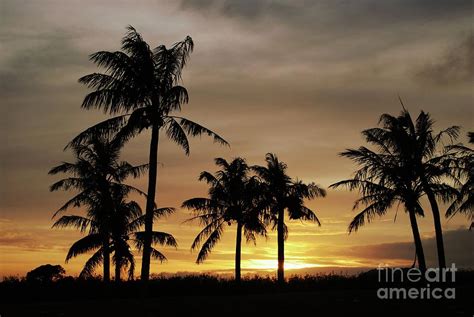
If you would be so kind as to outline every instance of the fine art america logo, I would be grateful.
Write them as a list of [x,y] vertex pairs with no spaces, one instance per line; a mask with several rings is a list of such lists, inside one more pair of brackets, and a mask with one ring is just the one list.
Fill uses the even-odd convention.
[[455,274],[457,269],[454,263],[448,268],[429,268],[424,272],[417,268],[404,269],[400,268],[390,268],[386,265],[379,265],[377,269],[378,271],[378,282],[384,284],[385,287],[378,288],[377,293],[377,298],[382,299],[455,299],[455,288],[445,286],[454,285],[455,279]]

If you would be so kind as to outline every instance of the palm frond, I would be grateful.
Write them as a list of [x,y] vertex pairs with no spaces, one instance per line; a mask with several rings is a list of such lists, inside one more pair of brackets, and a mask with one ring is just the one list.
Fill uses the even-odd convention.
[[199,136],[203,134],[205,134],[213,138],[214,142],[218,143],[222,145],[230,146],[228,142],[214,132],[192,121],[182,117],[174,116],[170,116],[170,118],[177,119],[179,124],[187,134],[194,137]]
[[88,141],[94,138],[98,135],[102,135],[108,138],[112,138],[118,131],[124,127],[127,122],[128,114],[125,114],[108,119],[101,122],[85,130],[79,134],[67,145],[66,144],[65,150],[70,147],[75,147]]
[[207,237],[206,241],[202,245],[197,257],[196,262],[197,264],[203,263],[205,259],[209,256],[213,248],[221,238],[223,231],[223,221],[216,221],[214,224],[206,226],[199,234],[195,239],[192,245],[192,249],[199,247],[201,241],[206,235]]
[[63,216],[59,219],[53,224],[52,228],[59,228],[72,227],[84,232],[88,229],[92,230],[96,227],[96,223],[91,219],[80,216],[72,215],[68,215],[70,216]]
[[93,275],[93,273],[97,266],[101,265],[100,264],[103,260],[103,249],[101,248],[95,252],[92,256],[92,257],[88,259],[83,268],[80,274],[80,277],[83,278],[89,277]]
[[173,118],[169,118],[167,121],[166,132],[167,136],[173,141],[183,148],[183,151],[184,149],[186,155],[189,155],[190,151],[189,142],[186,133],[178,122]]
[[160,252],[154,248],[151,248],[151,257],[160,261],[160,263],[167,261],[167,259],[165,255],[164,255]]
[[91,251],[101,247],[103,242],[103,236],[97,233],[93,233],[86,236],[75,242],[70,248],[66,257],[66,263],[72,258],[77,256]]
[[59,214],[67,210],[72,207],[79,207],[83,205],[85,205],[91,202],[91,192],[90,194],[87,190],[81,192],[69,200],[62,206],[53,214],[52,218],[54,218]]

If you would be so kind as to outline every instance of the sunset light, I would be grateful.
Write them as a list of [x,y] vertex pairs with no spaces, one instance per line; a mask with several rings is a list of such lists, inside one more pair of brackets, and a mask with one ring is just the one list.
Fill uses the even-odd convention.
[[[247,263],[249,263],[245,266],[249,269],[266,270],[273,270],[277,269],[279,263],[275,260],[254,259],[252,260],[248,260]],[[314,264],[310,263],[306,263],[303,261],[286,261],[285,264],[285,269],[291,270],[294,269],[300,269],[317,267],[321,267],[323,265]]]
[[[309,313],[324,316],[472,316],[474,265],[474,45],[473,0],[96,0],[0,0],[0,95],[1,99],[0,196],[0,316],[213,316],[300,316]],[[434,273],[448,274],[451,280],[436,280]],[[383,270],[391,279],[379,280]]]

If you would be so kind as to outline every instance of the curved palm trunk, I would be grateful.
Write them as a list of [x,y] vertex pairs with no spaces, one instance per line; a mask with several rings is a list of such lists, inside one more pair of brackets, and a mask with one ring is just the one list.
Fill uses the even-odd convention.
[[415,213],[413,210],[409,210],[410,223],[412,228],[413,235],[418,263],[419,268],[422,272],[426,271],[426,265],[423,248],[419,231],[418,227]]
[[159,132],[159,126],[155,123],[152,128],[152,132],[150,145],[149,162],[149,171],[148,175],[149,179],[148,184],[147,198],[145,218],[145,230],[143,248],[143,252],[141,274],[141,280],[145,282],[149,280],[150,268],[151,248],[153,225],[153,213],[155,204],[155,200],[157,177],[157,160],[158,154]]
[[279,284],[283,284],[285,280],[284,279],[284,209],[280,209],[278,212],[277,232],[278,252],[278,266],[277,277]]
[[437,203],[436,198],[427,181],[425,178],[422,178],[422,182],[423,188],[428,198],[431,208],[433,216],[436,239],[437,249],[439,268],[446,268],[446,261],[445,257],[443,237],[439,208]]
[[103,281],[105,282],[109,282],[110,280],[110,254],[109,243],[108,238],[105,238],[103,244],[102,249],[103,247]]
[[235,265],[235,281],[239,283],[241,280],[241,251],[242,231],[242,224],[239,222],[237,226],[236,241]]

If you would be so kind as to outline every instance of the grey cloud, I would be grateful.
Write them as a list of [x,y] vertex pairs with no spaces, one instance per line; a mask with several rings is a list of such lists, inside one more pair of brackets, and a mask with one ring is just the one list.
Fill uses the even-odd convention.
[[220,13],[232,17],[248,19],[254,19],[259,18],[266,14],[273,13],[280,15],[293,8],[290,5],[280,4],[274,1],[262,0],[257,1],[251,0],[243,0],[239,1],[229,0],[224,1],[208,0],[201,1],[197,0],[184,0],[181,2],[184,9],[193,9],[201,11],[206,11],[212,13]]
[[[395,243],[389,243],[360,246],[354,246],[349,249],[344,249],[340,251],[340,255],[344,254],[345,256],[361,258],[387,260],[414,260],[415,251],[413,242],[397,242]],[[463,229],[448,231],[444,232],[444,241],[447,260],[448,263],[455,263],[458,267],[469,268],[474,268],[474,233],[464,228]],[[436,242],[435,237],[424,239],[423,244],[426,260],[428,265],[433,266],[437,266]]]
[[[247,83],[256,89],[268,82],[279,99],[281,93],[301,86],[313,91],[323,86],[325,95],[333,89],[333,93],[339,95],[347,102],[346,94],[340,94],[341,85],[345,89],[369,90],[374,94],[374,86],[380,92],[383,85],[394,94],[403,87],[393,85],[394,78],[412,79],[413,71],[419,64],[418,60],[426,60],[437,55],[440,48],[454,36],[470,28],[471,1],[410,1],[406,0],[392,1],[272,1],[265,0],[251,1],[208,1],[182,0],[183,9],[202,13],[215,23],[225,23],[234,27],[233,31],[226,37],[220,39],[220,45],[215,47],[213,43],[203,43],[210,46],[199,55],[200,63],[192,65],[192,73],[202,79],[201,85],[211,82],[215,85],[235,79],[236,83],[231,83],[226,87],[233,87],[236,92]],[[226,91],[222,89],[214,89],[212,96]],[[299,80],[300,86],[292,85],[296,76]],[[214,71],[209,73],[209,65],[213,65]],[[250,93],[244,95],[255,98],[255,94]],[[281,84],[285,89],[274,88]],[[273,94],[260,94],[268,97]],[[247,81],[250,76],[253,80]]]
[[457,16],[467,16],[472,8],[472,1],[464,0],[445,1],[441,0],[390,0],[380,1],[374,0],[352,1],[343,0],[335,1],[310,1],[306,0],[286,2],[282,1],[258,0],[227,0],[223,1],[215,0],[182,0],[182,8],[195,10],[207,13],[215,13],[245,20],[254,20],[258,18],[271,17],[283,24],[292,26],[309,28],[316,25],[333,25],[342,24],[342,27],[370,27],[381,24],[408,22],[412,21],[418,23],[429,20],[451,18]]
[[0,65],[0,71],[1,91],[2,97],[21,96],[22,92],[42,91],[47,87],[53,88],[49,83],[63,84],[58,80],[59,76],[50,76],[55,72],[61,72],[61,75],[71,73],[77,67],[82,67],[88,65],[87,55],[76,48],[73,41],[68,36],[67,32],[63,32],[61,35],[57,33],[52,33],[48,39],[45,34],[45,38],[28,41],[26,38],[23,42],[28,44],[12,49],[9,55],[3,58],[4,60]]
[[472,83],[474,79],[474,35],[470,34],[469,36],[465,37],[459,42],[454,45],[450,48],[440,57],[438,61],[427,64],[423,66],[415,72],[415,77],[424,82],[442,85],[452,85],[462,83]]

